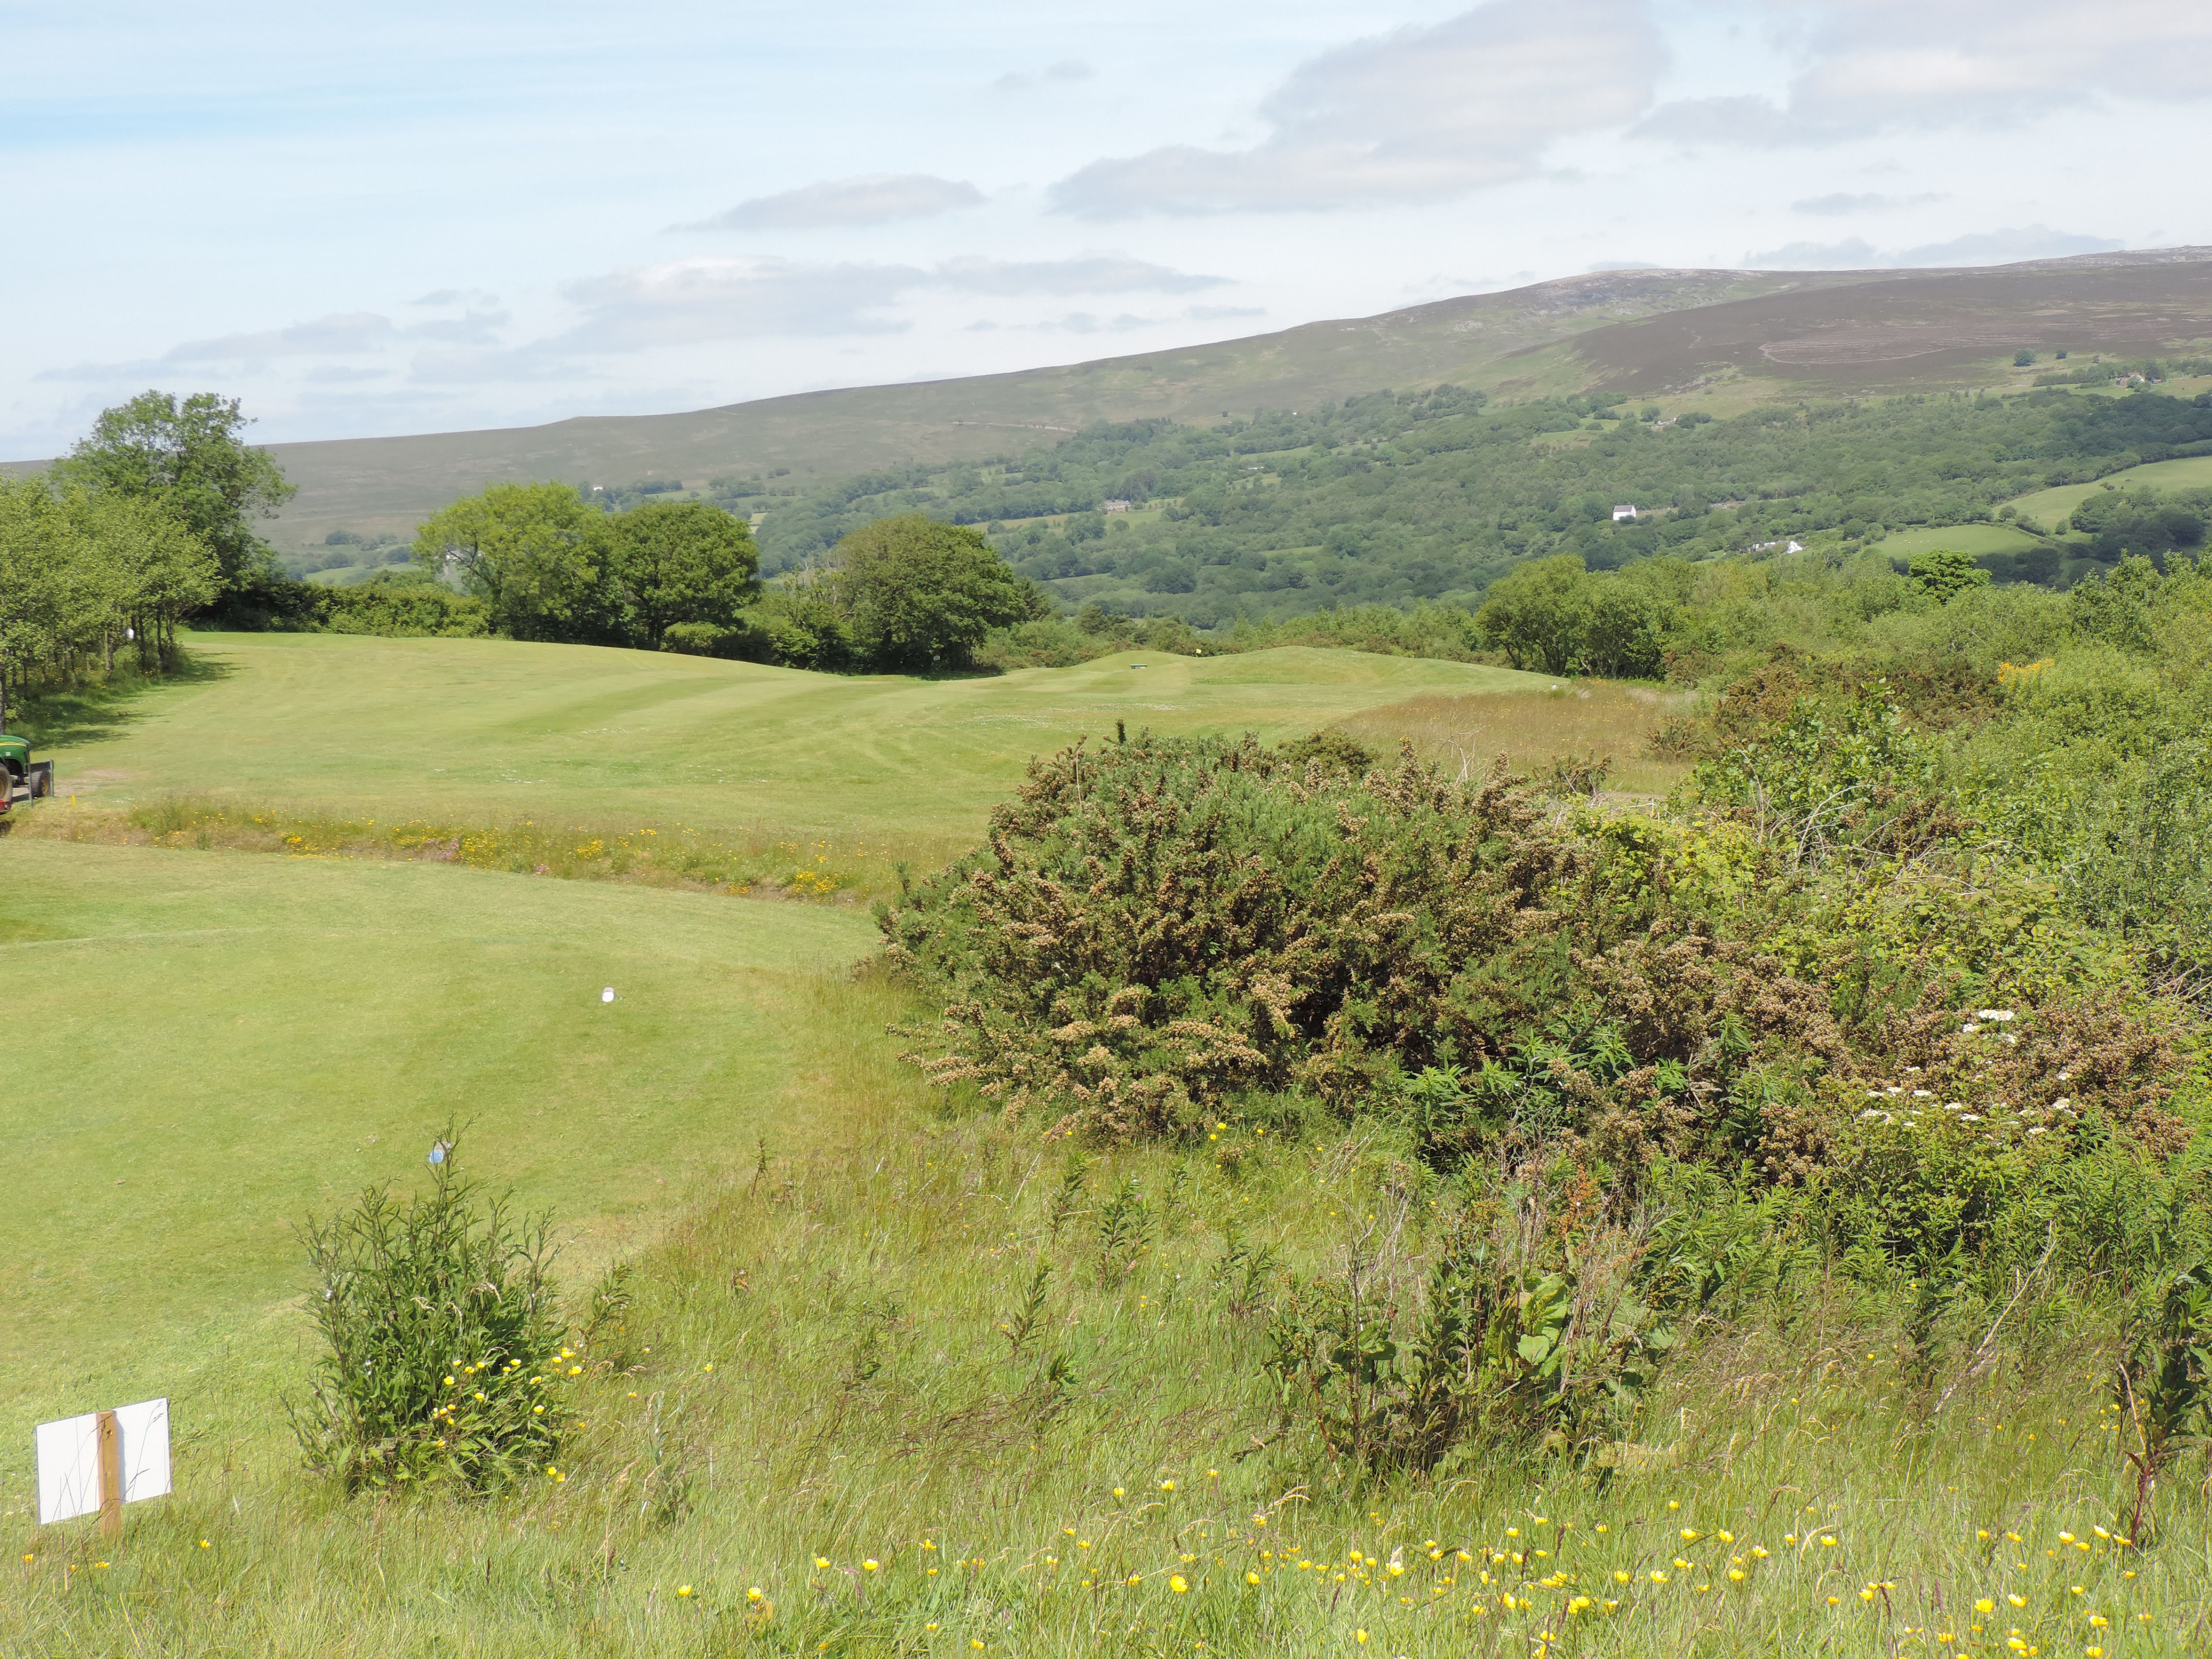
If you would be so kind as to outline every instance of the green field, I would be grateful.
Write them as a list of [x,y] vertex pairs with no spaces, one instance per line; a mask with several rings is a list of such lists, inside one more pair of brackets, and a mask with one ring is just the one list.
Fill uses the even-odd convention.
[[2212,456],[2200,456],[2147,464],[2109,475],[2106,478],[2091,483],[2059,486],[2024,495],[2009,502],[2023,516],[2033,519],[2051,531],[2058,531],[2082,500],[2109,485],[2122,489],[2139,487],[2165,491],[2212,487]]
[[85,805],[131,805],[175,792],[395,817],[434,814],[683,825],[725,834],[832,838],[841,853],[890,844],[956,851],[1022,775],[1030,756],[1115,732],[1255,731],[1271,739],[1306,732],[1352,713],[1412,696],[1543,688],[1549,680],[1498,668],[1297,647],[1214,659],[1126,653],[1073,668],[949,680],[840,677],[663,653],[493,641],[404,640],[272,634],[194,636],[202,678],[155,693],[109,730],[61,732],[42,750],[56,757],[63,795]]
[[2002,524],[1978,524],[1965,526],[1918,528],[1899,532],[1884,538],[1878,546],[1883,554],[1894,557],[1908,557],[1914,554],[1939,549],[1961,551],[1978,556],[1987,554],[2023,551],[2041,545],[2035,538]]
[[[1254,1281],[1312,1285],[1370,1255],[1407,1286],[1423,1276],[1417,1215],[1449,1189],[1393,1125],[1231,1109],[1203,1141],[1081,1148],[924,1084],[900,1057],[927,1010],[860,963],[877,934],[856,908],[378,860],[101,842],[128,811],[216,798],[320,812],[641,823],[834,838],[926,866],[969,845],[1035,751],[1129,727],[1289,735],[1333,724],[1376,746],[1404,735],[1426,753],[1632,754],[1679,697],[1444,663],[1299,648],[1218,659],[1139,656],[984,680],[845,679],[670,656],[494,641],[198,635],[185,678],[114,705],[47,705],[64,791],[0,833],[0,994],[12,1042],[0,1118],[14,1159],[1,1207],[0,1654],[444,1659],[592,1656],[1113,1659],[1851,1656],[2015,1650],[2080,1654],[2111,1624],[2109,1654],[2198,1652],[2207,1567],[2193,1469],[2176,1483],[2170,1542],[2132,1554],[2110,1540],[2130,1485],[2112,1441],[2101,1314],[2044,1302],[1998,1371],[1961,1375],[1931,1414],[1908,1332],[1844,1276],[1813,1280],[1784,1317],[1711,1318],[1655,1387],[1635,1431],[1595,1460],[1481,1451],[1431,1475],[1367,1478],[1286,1440]],[[489,1500],[438,1491],[347,1498],[303,1472],[283,1412],[314,1358],[297,1224],[376,1181],[420,1182],[429,1141],[458,1117],[467,1167],[556,1213],[570,1309],[611,1262],[635,1264],[636,1304],[567,1386],[582,1419],[553,1472]],[[28,1507],[31,1423],[155,1394],[172,1398],[179,1486],[106,1545],[88,1522],[37,1530]]]
[[181,1421],[236,1423],[228,1402],[242,1382],[258,1391],[295,1359],[300,1261],[293,1224],[372,1180],[420,1173],[428,1144],[448,1115],[469,1123],[473,1150],[535,1203],[554,1206],[586,1261],[613,1255],[767,1133],[789,1146],[836,1129],[833,1102],[793,1112],[786,1098],[804,1057],[793,1025],[813,974],[842,969],[872,946],[874,929],[852,911],[520,878],[428,866],[70,845],[14,838],[0,845],[0,984],[11,1034],[5,1121],[12,1175],[0,1207],[0,1251],[13,1280],[0,1312],[0,1479],[21,1476],[30,1423],[77,1410],[83,1400],[175,1396]]
[[585,1256],[604,1260],[769,1133],[788,1149],[835,1126],[834,1103],[790,1103],[800,1064],[790,1012],[802,986],[863,956],[875,932],[860,911],[398,864],[90,844],[46,836],[176,793],[328,812],[681,825],[724,835],[824,837],[847,863],[897,857],[929,868],[969,847],[1032,754],[1128,726],[1291,734],[1413,697],[1516,691],[1549,682],[1493,668],[1296,648],[1215,659],[1153,654],[972,680],[851,679],[663,654],[508,642],[265,635],[197,637],[198,678],[147,693],[105,732],[79,728],[55,747],[62,797],[0,844],[0,993],[19,1036],[4,1115],[22,1173],[0,1211],[0,1255],[26,1265],[23,1291],[0,1311],[0,1473],[16,1469],[23,1426],[83,1395],[166,1390],[191,1402],[236,1364],[247,1334],[283,1329],[298,1287],[293,1224],[373,1177],[420,1169],[422,1150],[449,1113],[472,1121],[483,1155],[578,1231]]

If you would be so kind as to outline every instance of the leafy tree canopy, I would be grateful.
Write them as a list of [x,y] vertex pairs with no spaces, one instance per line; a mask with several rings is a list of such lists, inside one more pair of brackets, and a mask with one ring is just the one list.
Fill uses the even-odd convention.
[[414,557],[432,570],[453,572],[466,591],[485,600],[495,629],[520,639],[571,639],[589,636],[600,573],[598,555],[601,519],[567,483],[494,483],[480,495],[463,498],[433,515],[418,528]]
[[270,515],[296,492],[266,452],[246,445],[241,434],[248,423],[239,400],[203,392],[179,399],[173,393],[149,391],[99,416],[91,431],[54,470],[58,483],[78,484],[96,493],[153,499],[215,555],[221,590],[241,588],[273,567],[272,556],[252,526],[255,519]]
[[746,524],[720,507],[704,501],[652,501],[607,519],[604,527],[605,574],[635,632],[648,648],[659,649],[669,626],[686,623],[728,629],[757,591],[758,554]]
[[940,664],[962,666],[990,631],[1043,611],[1042,599],[998,556],[981,532],[910,514],[879,520],[848,534],[837,546],[832,580],[836,595],[851,617],[854,633],[863,651],[881,668],[911,671]]

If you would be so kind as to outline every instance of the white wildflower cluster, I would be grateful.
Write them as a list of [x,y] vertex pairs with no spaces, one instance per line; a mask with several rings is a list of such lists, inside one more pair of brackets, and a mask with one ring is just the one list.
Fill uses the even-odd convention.
[[[1905,1067],[1905,1081],[1885,1084],[1865,1091],[1869,1105],[1857,1115],[1859,1121],[1915,1129],[1942,1123],[1972,1126],[1984,1141],[1994,1146],[2011,1145],[2079,1121],[2081,1115],[2069,1097],[2060,1096],[2045,1106],[2030,1105],[2015,1109],[2008,1100],[1969,1103],[1954,1099],[1937,1103],[1935,1091],[1919,1085],[1921,1067]],[[1979,1008],[1960,1029],[1964,1036],[1990,1036],[2008,1045],[2017,1043],[2016,1035],[2002,1028],[2017,1019],[2014,1009]],[[1986,1060],[1972,1067],[1976,1073],[1990,1073],[1993,1065]],[[2071,1081],[2069,1072],[2058,1072],[2055,1078],[2061,1085]]]

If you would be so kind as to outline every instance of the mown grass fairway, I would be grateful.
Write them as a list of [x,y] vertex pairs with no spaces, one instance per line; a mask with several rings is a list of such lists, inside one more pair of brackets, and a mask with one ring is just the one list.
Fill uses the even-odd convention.
[[1213,659],[1138,652],[1070,668],[955,680],[836,677],[663,653],[504,641],[253,635],[193,636],[191,648],[213,677],[152,694],[108,734],[62,733],[50,741],[64,803],[128,805],[176,791],[397,817],[463,812],[495,820],[678,823],[737,836],[764,830],[878,848],[896,842],[900,857],[942,861],[967,844],[1035,754],[1127,730],[1255,732],[1271,739],[1304,732],[1356,711],[1416,696],[1543,688],[1550,681],[1498,668],[1297,647]]
[[814,975],[842,970],[871,947],[874,931],[858,913],[392,865],[64,845],[12,837],[0,847],[0,995],[9,1015],[9,1081],[0,1109],[10,1155],[0,1237],[10,1281],[0,1316],[0,1480],[27,1480],[30,1423],[100,1401],[173,1395],[181,1431],[270,1410],[269,1391],[296,1361],[301,1267],[293,1224],[375,1181],[420,1171],[431,1138],[449,1115],[470,1126],[471,1152],[577,1237],[580,1263],[612,1255],[765,1133],[787,1147],[838,1132],[834,1098],[789,1099],[807,1047],[799,1030]]

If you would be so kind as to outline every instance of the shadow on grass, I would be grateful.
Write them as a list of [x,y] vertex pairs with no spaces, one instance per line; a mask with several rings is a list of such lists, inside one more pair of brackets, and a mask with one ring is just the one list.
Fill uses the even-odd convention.
[[28,739],[35,750],[82,744],[118,735],[145,716],[147,694],[164,687],[212,684],[228,678],[234,671],[229,664],[180,648],[178,665],[167,674],[146,673],[119,662],[113,677],[106,682],[11,697],[8,720],[12,732]]

